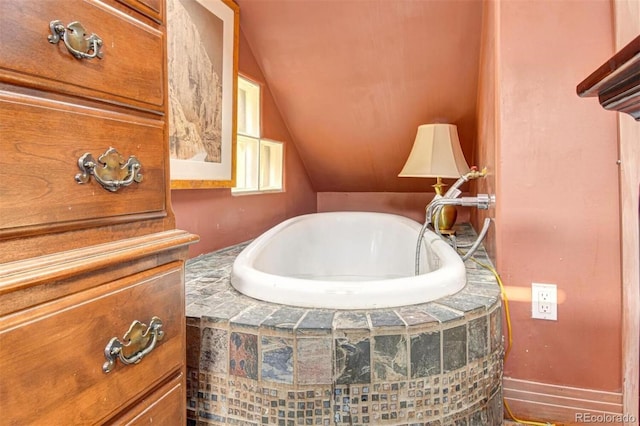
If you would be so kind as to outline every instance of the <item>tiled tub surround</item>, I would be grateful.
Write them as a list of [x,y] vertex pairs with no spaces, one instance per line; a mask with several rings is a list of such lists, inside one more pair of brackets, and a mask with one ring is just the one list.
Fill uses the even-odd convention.
[[[191,424],[206,425],[234,424],[239,425],[498,425],[502,423],[502,361],[501,306],[499,288],[493,275],[473,262],[467,260],[467,285],[459,293],[428,303],[395,308],[353,311],[299,308],[260,301],[238,293],[229,283],[230,270],[234,259],[247,243],[190,259],[186,267],[188,416]],[[473,241],[475,236],[470,226],[458,227],[458,239],[462,242]],[[481,248],[474,257],[486,263],[491,263]]]

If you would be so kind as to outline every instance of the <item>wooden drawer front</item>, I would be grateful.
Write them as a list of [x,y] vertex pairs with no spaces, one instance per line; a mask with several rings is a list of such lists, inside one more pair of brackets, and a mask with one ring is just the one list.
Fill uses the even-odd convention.
[[[86,292],[75,294],[35,309],[0,319],[0,406],[2,410],[0,424],[20,425],[33,424],[94,424],[103,422],[162,382],[182,371],[185,348],[184,341],[184,300],[182,264],[176,262]],[[121,340],[133,321],[138,320],[148,325],[154,315],[163,321],[164,337],[153,350],[137,364],[123,365],[119,360],[110,374],[102,371],[105,346],[114,336]]]
[[[72,221],[93,220],[114,216],[164,210],[165,196],[165,177],[163,151],[163,122],[29,97],[0,91],[0,191],[0,236],[3,229],[45,224],[68,223]],[[126,158],[134,154],[142,165],[143,180],[113,192],[103,189],[92,176],[87,184],[77,184],[74,176],[81,171],[76,163],[85,152],[91,153],[96,160],[112,145]],[[74,135],[69,134],[69,129],[74,129]]]
[[130,7],[142,13],[158,22],[163,22],[164,18],[164,4],[163,0],[117,0],[124,4],[126,4]]
[[[98,0],[71,0],[57,1],[21,0],[17,1],[0,1],[0,69],[15,71],[21,74],[15,77],[35,86],[55,91],[132,105],[162,112],[164,95],[164,40],[161,32]],[[50,44],[47,38],[50,33],[49,25],[52,20],[60,20],[65,25],[78,20],[89,34],[94,33],[103,40],[103,59],[77,59],[68,52],[62,40],[57,44]]]
[[113,421],[108,423],[110,425],[125,425],[129,426],[140,425],[171,425],[182,426],[186,424],[186,415],[184,386],[183,381],[184,377],[182,374],[147,397],[139,404],[124,415]]

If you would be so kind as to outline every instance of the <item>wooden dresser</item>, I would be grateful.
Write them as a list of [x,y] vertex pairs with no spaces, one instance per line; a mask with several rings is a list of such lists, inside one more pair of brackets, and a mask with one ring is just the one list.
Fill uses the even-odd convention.
[[0,0],[0,425],[185,424],[185,335],[184,268],[188,245],[198,240],[196,236],[176,229],[170,204],[167,117],[167,74],[164,0]]

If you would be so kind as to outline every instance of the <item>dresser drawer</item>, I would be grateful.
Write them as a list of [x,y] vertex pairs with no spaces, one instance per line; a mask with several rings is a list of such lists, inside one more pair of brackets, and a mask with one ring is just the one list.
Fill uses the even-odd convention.
[[117,0],[123,3],[145,15],[158,22],[162,22],[164,19],[164,0]]
[[107,425],[124,425],[128,426],[147,425],[185,426],[186,422],[186,411],[184,407],[185,396],[184,392],[183,375],[180,375],[147,397],[135,407],[130,410],[121,417],[107,423]]
[[[12,229],[37,225],[46,227],[50,231],[55,231],[55,227],[62,224],[68,229],[85,226],[82,221],[94,224],[102,218],[153,212],[163,215],[165,207],[164,129],[162,121],[104,111],[0,91],[0,183],[0,236]],[[142,181],[132,183],[114,192],[104,189],[92,176],[86,184],[78,184],[74,178],[79,172],[78,159],[88,152],[97,160],[110,147],[114,147],[126,159],[133,154],[141,164]],[[68,133],[70,128],[75,129],[72,135]]]
[[[16,425],[34,424],[94,424],[103,422],[165,381],[177,376],[183,371],[185,318],[182,262],[175,262],[31,309],[0,318],[0,405],[2,412],[0,423]],[[114,336],[124,343],[123,336],[135,319],[148,325],[154,316],[161,318],[164,335],[153,350],[137,364],[124,365],[119,359],[110,373],[103,372],[105,347]]]
[[[164,36],[160,30],[135,19],[117,8],[97,0],[71,0],[57,1],[22,0],[18,1],[0,1],[0,72],[6,70],[4,79],[44,89],[122,104],[129,104],[139,108],[163,112],[164,92]],[[77,59],[69,53],[62,40],[56,44],[52,44],[47,40],[51,32],[49,25],[53,20],[60,20],[64,26],[76,21],[80,22],[88,34],[94,33],[102,39],[102,59]]]

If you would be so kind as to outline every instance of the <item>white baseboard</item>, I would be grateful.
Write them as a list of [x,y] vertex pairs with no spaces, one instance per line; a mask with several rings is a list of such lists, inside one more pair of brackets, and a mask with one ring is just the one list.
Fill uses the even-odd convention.
[[[503,381],[503,395],[514,415],[522,420],[533,420],[549,422],[560,424],[574,424],[587,423],[586,419],[593,420],[599,417],[605,420],[618,419],[623,415],[623,397],[622,393],[602,391],[553,385],[505,377]],[[509,416],[505,408],[505,417]]]

